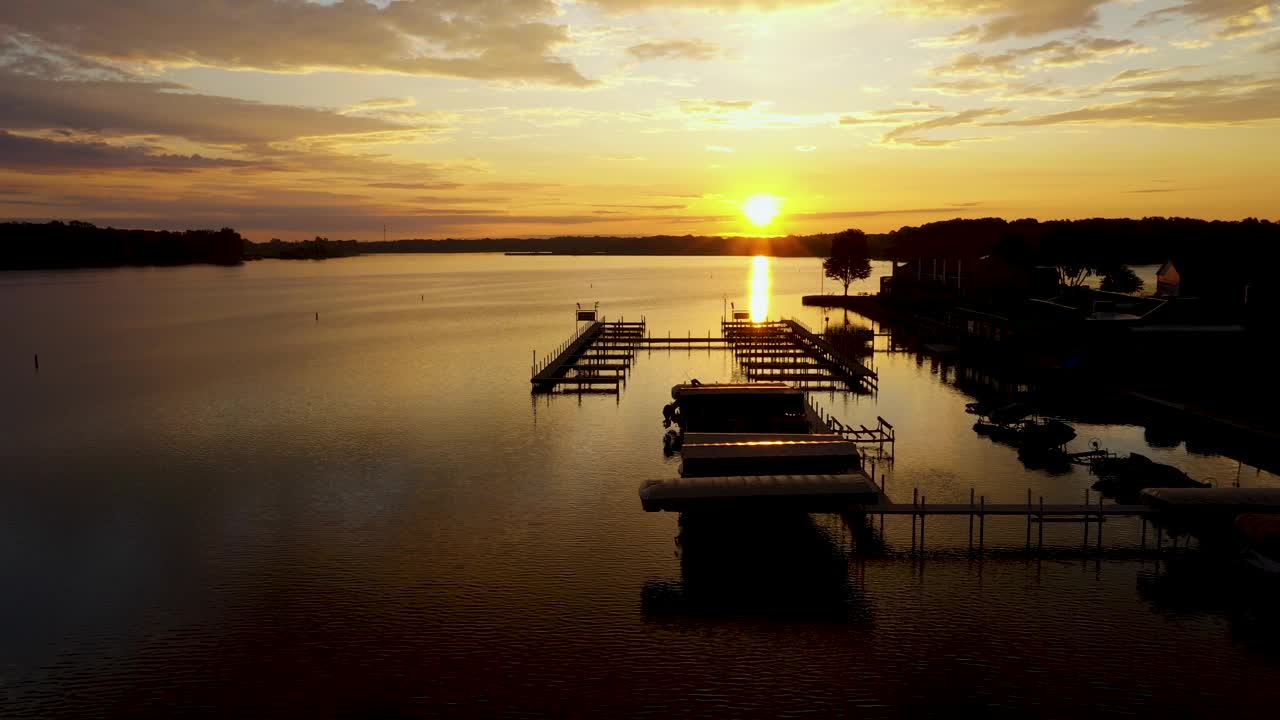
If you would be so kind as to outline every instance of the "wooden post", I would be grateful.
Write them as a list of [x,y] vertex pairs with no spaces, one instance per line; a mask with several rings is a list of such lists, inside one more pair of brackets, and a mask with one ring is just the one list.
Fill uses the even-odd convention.
[[918,507],[918,499],[919,493],[918,488],[913,488],[913,501],[912,524],[912,548],[914,551],[916,544],[916,533],[917,515],[916,510]]
[[925,546],[925,522],[927,513],[925,512],[926,496],[921,496],[920,519],[920,550],[923,554]]
[[1141,515],[1141,549],[1145,551],[1146,547],[1147,523],[1147,519],[1145,515]]
[[35,373],[36,372],[39,372],[40,368],[38,352],[33,355]]
[[1096,536],[1096,540],[1097,548],[1100,554],[1102,548],[1102,537],[1103,525],[1105,521],[1103,514],[1103,499],[1101,491],[1098,497],[1098,526]]
[[985,528],[985,495],[980,497],[979,533],[979,551],[981,554],[984,550]]
[[975,489],[971,487],[969,509],[968,540],[969,550],[972,551],[973,547],[973,516],[975,500]]
[[1031,528],[1032,506],[1032,496],[1031,489],[1027,488],[1027,505],[1026,528],[1026,534],[1025,547],[1028,552],[1030,549]]
[[1043,496],[1039,496],[1039,511],[1038,546],[1039,551],[1043,549],[1044,523],[1044,501]]
[[1083,546],[1087,551],[1088,541],[1088,532],[1089,524],[1088,520],[1089,494],[1089,490],[1086,488],[1084,492],[1084,511],[1085,509],[1083,527]]

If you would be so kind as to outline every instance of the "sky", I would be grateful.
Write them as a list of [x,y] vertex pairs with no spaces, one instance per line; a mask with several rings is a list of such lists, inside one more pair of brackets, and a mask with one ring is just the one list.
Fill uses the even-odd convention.
[[255,240],[408,238],[608,234],[808,234],[857,227],[872,233],[953,217],[1061,218],[1169,215],[1209,218],[1280,217],[1280,2],[1251,0],[204,0],[4,0],[0,5],[0,218],[82,220],[113,226],[164,229],[231,226]]

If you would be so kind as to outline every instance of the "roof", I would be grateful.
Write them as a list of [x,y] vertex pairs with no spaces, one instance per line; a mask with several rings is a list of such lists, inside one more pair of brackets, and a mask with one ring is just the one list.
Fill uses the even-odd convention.
[[800,390],[784,383],[735,383],[731,384],[709,384],[705,385],[681,384],[672,387],[672,398],[677,399],[683,396],[712,395],[745,395],[804,394]]
[[1144,504],[1164,508],[1182,508],[1197,507],[1227,511],[1254,512],[1280,512],[1280,488],[1152,488],[1141,491]]
[[815,512],[832,509],[845,509],[852,504],[874,504],[880,500],[879,488],[866,474],[858,472],[840,474],[724,476],[706,477],[684,477],[665,480],[649,480],[642,485],[639,492],[645,511],[680,511],[691,506],[717,506],[745,501],[764,502],[767,506],[790,505]]

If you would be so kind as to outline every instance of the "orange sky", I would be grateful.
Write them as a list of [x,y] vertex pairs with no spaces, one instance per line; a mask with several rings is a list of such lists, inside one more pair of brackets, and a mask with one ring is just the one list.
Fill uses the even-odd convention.
[[[392,237],[463,237],[562,234],[811,233],[856,226],[873,232],[950,217],[1198,216],[1208,218],[1275,217],[1280,178],[1280,3],[1251,0],[707,0],[328,0],[142,0],[122,4],[94,0],[0,3],[0,218],[75,219],[133,227],[233,226],[253,238],[381,238],[384,223]],[[742,210],[756,196],[768,196],[780,214],[759,229]]]

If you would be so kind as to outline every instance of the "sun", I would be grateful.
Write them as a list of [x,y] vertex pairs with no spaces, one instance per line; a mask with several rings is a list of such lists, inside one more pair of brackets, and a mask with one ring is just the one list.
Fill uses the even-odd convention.
[[744,214],[752,224],[758,227],[763,227],[769,225],[781,211],[782,199],[771,195],[758,194],[748,198],[743,202],[742,209]]

